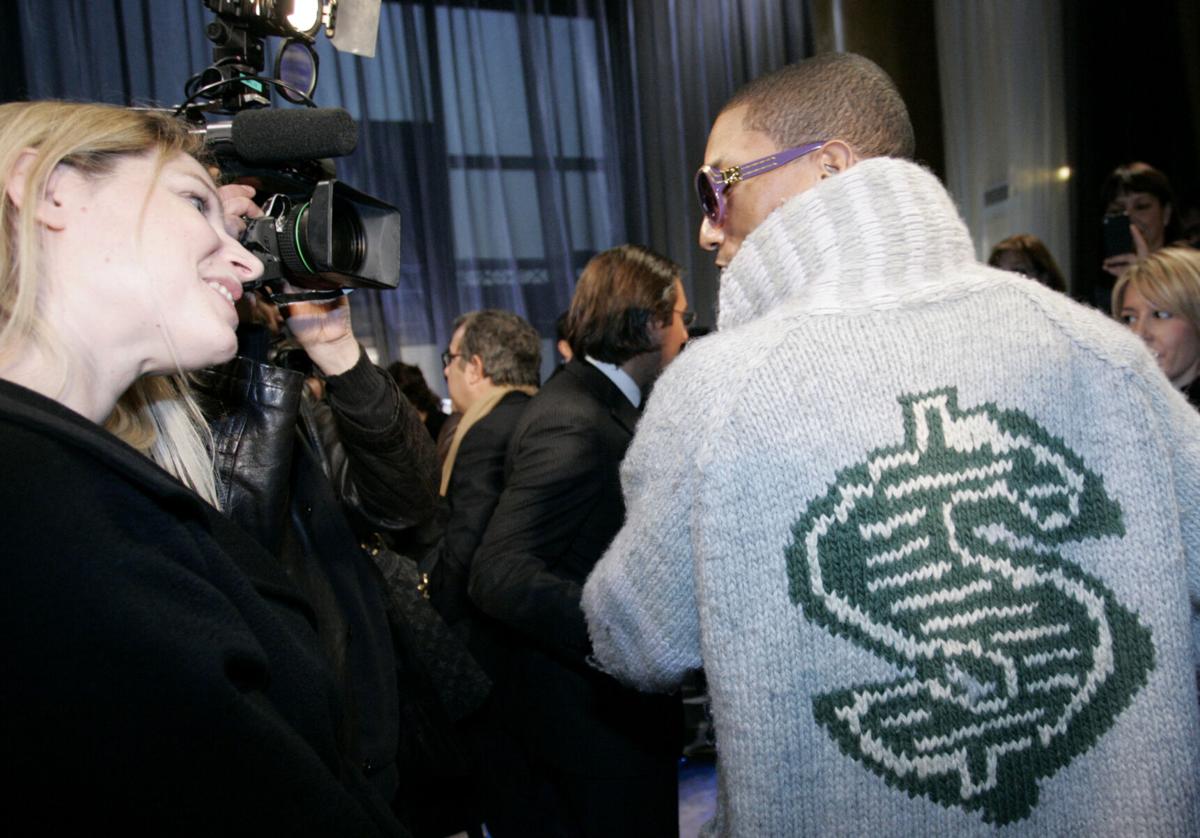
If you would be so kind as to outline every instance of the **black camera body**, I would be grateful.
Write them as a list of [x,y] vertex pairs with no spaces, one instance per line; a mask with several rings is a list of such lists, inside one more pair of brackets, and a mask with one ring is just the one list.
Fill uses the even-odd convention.
[[[290,99],[299,91],[277,79],[260,77],[265,35],[282,35],[291,43],[297,35],[311,43],[312,34],[288,32],[283,28],[292,4],[283,0],[253,3],[230,0],[203,0],[218,15],[205,31],[214,45],[214,64],[189,80],[182,110],[202,134],[217,164],[226,178],[253,185],[263,203],[264,217],[249,219],[241,242],[264,263],[263,277],[250,287],[269,286],[280,303],[288,299],[279,293],[281,281],[312,292],[338,292],[353,288],[389,289],[398,286],[400,274],[401,230],[399,210],[383,201],[358,191],[337,180],[332,158],[352,153],[357,143],[357,126],[346,110],[318,108],[302,93],[308,108],[275,109],[261,93],[274,84]],[[231,119],[213,120],[213,114],[233,115]]]
[[395,288],[399,280],[400,226],[399,212],[390,205],[357,191],[334,179],[318,181],[309,195],[295,198],[277,192],[264,204],[264,217],[249,220],[241,242],[264,263],[263,283],[284,279],[295,285],[316,290],[359,287],[372,288]]

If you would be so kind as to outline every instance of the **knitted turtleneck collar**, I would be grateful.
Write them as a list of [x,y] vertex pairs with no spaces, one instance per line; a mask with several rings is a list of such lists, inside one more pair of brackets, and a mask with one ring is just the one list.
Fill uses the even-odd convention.
[[780,207],[749,235],[721,278],[718,326],[724,329],[754,320],[784,302],[799,304],[812,313],[853,312],[891,308],[925,299],[950,295],[980,283],[979,274],[953,269],[975,261],[972,243],[949,195],[932,173],[910,162],[891,158],[871,158],[819,183]]

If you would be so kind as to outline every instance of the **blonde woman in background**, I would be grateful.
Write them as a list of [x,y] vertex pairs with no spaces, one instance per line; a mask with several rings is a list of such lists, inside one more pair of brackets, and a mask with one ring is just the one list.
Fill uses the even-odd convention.
[[3,736],[11,823],[35,816],[38,832],[100,831],[105,824],[127,833],[396,834],[400,828],[343,754],[345,722],[334,678],[316,648],[312,610],[269,556],[217,511],[206,431],[181,373],[229,359],[236,349],[234,303],[262,267],[228,232],[217,187],[196,157],[202,150],[183,124],[163,115],[98,105],[31,101],[0,106],[0,176],[3,180],[0,299],[0,506],[5,510],[1,632],[4,640]]
[[1122,274],[1114,287],[1112,298],[1112,314],[1143,338],[1166,376],[1195,406],[1200,407],[1200,251],[1182,247],[1167,247],[1159,250],[1135,263]]

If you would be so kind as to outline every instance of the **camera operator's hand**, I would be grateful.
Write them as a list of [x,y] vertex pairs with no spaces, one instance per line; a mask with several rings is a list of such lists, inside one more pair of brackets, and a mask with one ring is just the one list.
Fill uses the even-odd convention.
[[1135,224],[1130,223],[1130,229],[1136,252],[1115,255],[1105,259],[1102,264],[1103,270],[1115,277],[1120,277],[1123,272],[1135,263],[1149,254],[1149,248],[1141,231]]
[[255,189],[251,185],[234,183],[219,187],[218,192],[221,199],[226,228],[230,235],[239,239],[246,229],[245,218],[255,218],[263,216],[263,211],[253,200]]
[[[346,372],[358,362],[360,349],[352,329],[348,299],[343,296],[328,302],[298,302],[282,307],[281,312],[292,335],[322,372],[328,375],[336,375]],[[262,217],[263,211],[253,200],[255,189],[247,184],[227,184],[219,188],[227,227],[231,235],[239,238],[246,228],[245,219]],[[294,293],[301,291],[284,282],[284,293]],[[264,300],[260,304],[260,308],[275,307]],[[274,318],[268,316],[266,325],[271,326]]]
[[[263,217],[263,211],[253,200],[256,190],[252,185],[235,183],[222,185],[217,189],[221,200],[225,226],[229,235],[240,239],[247,227],[246,219]],[[282,327],[283,317],[275,306],[255,292],[248,292],[237,301],[237,309],[241,322],[264,325],[272,334],[277,334]],[[219,176],[219,172],[214,172],[214,177]]]
[[[290,332],[320,370],[327,376],[339,375],[351,369],[357,362],[360,356],[360,349],[352,328],[349,300],[345,295],[330,301],[292,303],[281,308]],[[284,282],[284,293],[295,293],[301,291]]]

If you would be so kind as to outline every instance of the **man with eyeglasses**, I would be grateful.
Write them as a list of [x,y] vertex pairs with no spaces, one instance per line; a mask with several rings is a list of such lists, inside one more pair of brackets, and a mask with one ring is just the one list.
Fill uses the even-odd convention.
[[[471,563],[504,485],[504,468],[508,444],[519,419],[539,384],[542,340],[532,325],[514,313],[493,308],[465,313],[454,321],[449,345],[441,357],[451,402],[460,419],[453,430],[441,472],[439,516],[440,537],[425,560],[424,592],[455,635],[461,639],[487,678],[469,662],[459,662],[453,677],[454,689],[447,704],[466,756],[463,775],[427,773],[409,782],[422,805],[413,821],[415,833],[445,835],[476,826],[496,811],[505,809],[504,784],[487,767],[491,754],[503,753],[511,747],[504,734],[502,712],[487,696],[490,680],[502,672],[504,652],[481,623],[487,619],[469,601],[467,586]],[[443,675],[454,663],[446,659],[442,665]]]
[[1158,371],[1152,357],[1110,320],[1044,287],[981,265],[951,198],[931,173],[909,162],[914,140],[903,102],[887,74],[863,57],[840,54],[815,57],[758,79],[736,94],[716,119],[696,182],[703,212],[699,240],[722,268],[719,331],[690,350],[660,378],[622,466],[627,521],[585,585],[583,600],[597,665],[643,690],[673,690],[688,670],[704,666],[712,702],[721,782],[715,835],[984,834],[1006,824],[1022,834],[1194,834],[1200,821],[1200,731],[1195,676],[1196,602],[1200,601],[1200,418]]
[[510,442],[504,488],[471,565],[468,591],[475,605],[494,621],[496,639],[508,645],[508,668],[495,676],[493,702],[514,746],[487,768],[495,783],[508,783],[504,812],[493,809],[486,825],[495,836],[670,836],[678,833],[677,772],[682,716],[679,697],[647,695],[621,685],[587,664],[590,648],[580,598],[583,582],[624,519],[618,470],[650,386],[687,340],[686,324],[691,318],[677,265],[643,247],[624,245],[597,255],[584,267],[567,318],[574,356],[528,403]]
[[503,488],[507,448],[523,411],[538,388],[541,358],[540,338],[533,326],[515,313],[487,308],[457,317],[449,346],[441,355],[453,410],[463,415],[455,430],[442,471],[440,494],[445,500],[445,534],[437,546],[438,556],[429,586],[430,598],[450,626],[461,625],[480,663],[490,671],[499,665],[489,654],[490,648],[476,646],[472,623],[479,618],[466,593],[471,563]]

